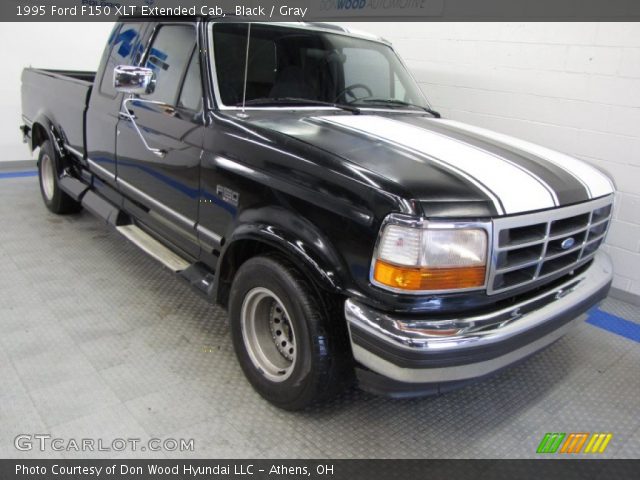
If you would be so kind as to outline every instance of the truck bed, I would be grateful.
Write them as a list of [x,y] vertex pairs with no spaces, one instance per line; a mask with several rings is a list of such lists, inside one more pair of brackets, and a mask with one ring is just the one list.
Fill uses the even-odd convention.
[[82,71],[52,70],[32,68],[24,68],[22,75],[22,107],[23,117],[28,127],[32,123],[43,117],[50,119],[58,135],[67,146],[79,152],[84,152],[84,125],[85,113],[96,72]]

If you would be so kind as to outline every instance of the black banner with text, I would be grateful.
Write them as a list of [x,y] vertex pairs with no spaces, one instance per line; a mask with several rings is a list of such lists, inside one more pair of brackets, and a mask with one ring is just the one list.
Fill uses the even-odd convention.
[[400,479],[404,480],[425,479],[433,480],[478,479],[486,480],[495,478],[514,479],[569,480],[576,479],[636,479],[640,468],[640,460],[540,460],[305,460],[79,460],[0,460],[0,478],[4,480],[26,479],[57,480],[76,479],[127,480],[165,479],[169,480],[188,479],[280,479],[307,479],[355,480]]
[[623,21],[640,20],[640,2],[632,0],[442,0],[207,0],[3,0],[0,4],[0,21],[113,21],[120,17],[142,16],[148,18],[160,16],[174,16],[187,17],[200,16],[257,21],[462,21]]

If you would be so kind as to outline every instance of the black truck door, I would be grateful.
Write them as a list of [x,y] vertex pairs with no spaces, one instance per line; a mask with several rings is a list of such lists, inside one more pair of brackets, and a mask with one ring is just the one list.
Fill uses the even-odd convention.
[[133,211],[136,217],[190,255],[197,257],[199,251],[196,226],[200,193],[199,178],[204,129],[203,124],[199,56],[195,24],[162,24],[156,28],[142,63],[156,72],[155,90],[150,94],[125,98],[121,107],[135,118],[122,117],[118,124],[116,145],[118,174],[117,181],[121,192],[133,201],[125,200],[125,209]]
[[[114,185],[117,172],[116,167],[115,149],[116,143],[116,132],[122,95],[115,90],[113,83],[113,71],[116,65],[127,65],[137,63],[143,54],[143,40],[148,24],[140,22],[121,22],[115,26],[107,42],[99,69],[96,75],[94,87],[92,91],[86,117],[86,149],[88,165],[91,171],[104,181]],[[96,188],[114,200],[110,193],[113,189],[107,188],[102,188],[103,184],[97,183]]]

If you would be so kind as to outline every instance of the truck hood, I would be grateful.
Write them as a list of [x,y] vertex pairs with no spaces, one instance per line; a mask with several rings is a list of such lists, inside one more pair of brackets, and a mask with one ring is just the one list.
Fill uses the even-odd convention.
[[383,115],[363,114],[358,115],[332,114],[296,116],[291,114],[256,118],[253,123],[297,139],[338,156],[363,168],[394,181],[407,191],[412,200],[420,202],[426,216],[500,216],[541,210],[578,203],[613,193],[613,186],[609,179],[590,165],[564,154],[496,132],[450,120],[439,119],[411,113]]

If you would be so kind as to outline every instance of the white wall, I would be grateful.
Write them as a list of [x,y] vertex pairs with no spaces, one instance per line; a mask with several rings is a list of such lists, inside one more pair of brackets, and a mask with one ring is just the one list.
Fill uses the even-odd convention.
[[2,69],[0,86],[0,160],[23,160],[29,156],[28,149],[21,141],[21,135],[18,128],[21,124],[20,84],[21,70],[27,66],[61,69],[92,70],[97,69],[104,46],[113,25],[107,22],[83,23],[7,23],[0,26],[0,45],[2,45]]
[[405,60],[433,105],[447,117],[478,125],[533,141],[584,159],[610,174],[618,189],[615,218],[606,244],[615,264],[615,287],[640,296],[640,23],[353,23],[346,26],[380,35],[391,41]]
[[[415,74],[433,104],[446,116],[518,136],[578,156],[609,172],[619,189],[614,222],[608,238],[608,247],[616,266],[615,287],[640,295],[640,23],[356,23],[349,26],[381,35],[392,41]],[[14,160],[27,158],[27,148],[20,143],[20,71],[25,65],[70,69],[96,69],[111,23],[48,23],[18,24],[4,23],[0,31],[0,41],[4,48],[0,112],[0,160]]]

